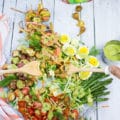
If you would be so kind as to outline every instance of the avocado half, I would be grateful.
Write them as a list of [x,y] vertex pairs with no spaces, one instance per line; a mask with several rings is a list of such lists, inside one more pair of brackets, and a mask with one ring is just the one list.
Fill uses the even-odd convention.
[[108,42],[107,42],[104,47],[104,49],[103,47],[104,55],[108,60],[115,61],[120,61],[120,41],[118,40],[112,40]]

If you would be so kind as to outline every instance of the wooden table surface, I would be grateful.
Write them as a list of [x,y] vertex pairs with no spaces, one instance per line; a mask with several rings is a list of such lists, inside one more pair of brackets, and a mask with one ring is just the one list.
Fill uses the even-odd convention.
[[[94,0],[94,1],[87,3],[83,3],[82,5],[83,9],[80,16],[85,22],[87,30],[86,31],[83,35],[78,38],[87,44],[90,48],[94,45],[98,48],[102,49],[105,43],[110,40],[119,39],[120,41],[120,0]],[[32,8],[36,8],[39,2],[39,0],[0,0],[0,13],[7,15],[9,19],[10,31],[8,38],[5,43],[4,52],[5,50],[5,55],[7,59],[8,60],[11,54],[11,51],[16,48],[16,46],[20,43],[17,41],[21,39],[25,36],[23,34],[19,34],[18,31],[19,31],[18,26],[19,21],[24,20],[24,15],[13,11],[10,8],[12,7],[20,10],[25,11],[31,8],[32,4]],[[74,11],[75,7],[75,5],[69,5],[65,4],[59,0],[43,0],[44,4],[44,6],[48,8],[49,9],[51,13],[51,17],[50,22],[51,20],[54,24],[55,30],[56,32],[69,34],[72,37],[76,37],[76,35],[79,31],[77,27],[76,26],[76,21],[73,20],[71,16]],[[120,118],[120,82],[118,79],[114,78],[113,83],[108,87],[111,92],[109,101],[95,105],[95,107],[98,107],[98,110],[94,110],[87,115],[93,119],[91,120],[119,120]],[[110,106],[107,108],[101,107],[106,105]]]

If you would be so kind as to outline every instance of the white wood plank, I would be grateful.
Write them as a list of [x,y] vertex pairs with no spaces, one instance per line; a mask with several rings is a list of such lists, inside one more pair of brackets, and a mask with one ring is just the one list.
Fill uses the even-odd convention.
[[[19,33],[19,22],[22,21],[24,22],[25,15],[21,13],[14,11],[15,13],[15,17],[14,24],[15,22],[13,34],[12,46],[12,50],[16,48],[20,43],[20,41],[24,39],[24,34],[23,33]],[[20,1],[22,0],[17,0],[17,4],[16,4],[15,8],[24,12],[28,11],[27,10],[27,6],[26,8],[27,4],[26,0]]]
[[1,0],[0,3],[0,13],[2,13],[3,9],[4,5],[3,7],[3,0]]
[[[81,18],[85,23],[86,31],[81,35],[81,39],[90,49],[93,45],[94,47],[94,40],[95,42],[94,33],[95,35],[94,30],[94,22],[93,7],[93,1],[91,2],[81,4],[83,9],[82,8],[81,14]],[[95,103],[94,108],[96,108],[91,111],[93,112],[86,113],[87,117],[92,119],[93,120],[97,120],[97,109],[96,111],[97,106]]]
[[94,28],[93,13],[93,2],[89,2],[87,3],[83,3],[82,5],[83,9],[81,13],[81,18],[85,23],[86,30],[85,33],[84,32],[81,36],[81,40],[84,42],[85,42],[86,45],[91,48],[93,45],[94,47]]
[[13,37],[14,24],[15,14],[10,8],[13,7],[17,6],[16,5],[16,0],[4,0],[4,7],[3,14],[4,14],[8,17],[9,23],[9,30],[10,28],[8,38],[5,43],[4,50],[5,55],[7,60],[8,60],[10,56],[11,46],[12,41]]
[[32,6],[32,9],[36,9],[38,5],[38,3],[41,1],[39,0],[25,0],[27,1],[27,5],[25,6],[27,6],[27,10],[31,9]]
[[[110,40],[116,39],[120,39],[120,26],[119,22],[120,16],[120,9],[119,4],[120,6],[120,0],[115,0],[117,1],[111,0],[107,0],[103,1],[99,0],[95,0],[95,20],[96,38],[96,43],[97,47],[101,48],[102,49],[105,43]],[[120,90],[120,81],[118,79],[114,78],[113,82],[109,87],[109,91],[110,89],[111,93],[109,97],[110,98],[109,101],[102,103],[99,106],[99,120],[117,120],[119,119],[120,111],[120,102],[119,104],[120,98],[119,92]],[[110,107],[106,108],[102,108],[103,105],[107,105]]]
[[96,37],[97,43],[96,43],[99,48],[102,48],[105,43],[110,40],[119,39],[120,39],[120,5],[119,7],[120,3],[120,0],[104,0],[106,1],[100,0],[95,0],[95,17],[96,25],[95,23],[96,27]]
[[70,35],[72,37],[76,37],[76,35],[77,35],[79,31],[78,27],[76,27],[76,23],[77,23],[76,21],[72,19],[72,13],[73,13],[75,9],[75,5],[71,5],[63,3],[62,0],[55,0],[55,19],[54,23],[55,31],[62,34],[62,33]]
[[[120,81],[118,79],[114,78],[112,79],[114,79],[112,84],[109,86],[109,90],[111,90],[111,94],[109,96],[109,101],[99,104],[99,112],[98,117],[99,115],[99,120],[118,120],[119,119],[120,111],[120,102],[119,104],[120,98],[120,93],[119,95],[120,87]],[[108,108],[104,108],[101,106],[110,106]]]

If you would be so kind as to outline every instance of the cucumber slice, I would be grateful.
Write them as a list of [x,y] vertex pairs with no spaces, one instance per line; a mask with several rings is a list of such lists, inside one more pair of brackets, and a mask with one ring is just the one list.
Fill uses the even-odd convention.
[[114,40],[110,41],[105,45],[105,46],[103,50],[104,52],[105,57],[109,60],[114,61],[120,61],[120,41]]

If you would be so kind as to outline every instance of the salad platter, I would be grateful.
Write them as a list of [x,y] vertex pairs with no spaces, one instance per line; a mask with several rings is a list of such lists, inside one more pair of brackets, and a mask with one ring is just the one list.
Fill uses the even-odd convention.
[[[70,65],[80,68],[100,68],[100,63],[96,56],[97,51],[95,47],[89,49],[81,40],[71,38],[69,35],[65,34],[55,33],[53,24],[49,21],[51,12],[46,8],[45,9],[41,2],[36,10],[31,9],[24,13],[25,19],[24,23],[20,21],[19,24],[20,33],[25,33],[25,40],[27,43],[27,45],[19,45],[16,49],[12,51],[11,64],[4,64],[2,68],[4,70],[20,68],[32,61],[39,61],[40,63],[39,68],[41,72],[41,76],[33,76],[28,74],[22,73],[8,74],[4,74],[4,79],[0,83],[0,87],[7,88],[7,90],[2,97],[14,108],[20,112],[25,120],[82,120],[86,119],[83,115],[85,106],[92,107],[95,102],[100,102],[108,100],[108,96],[106,96],[110,93],[106,87],[113,81],[110,77],[104,73],[99,73],[88,71],[83,71],[67,75],[67,72]],[[84,28],[84,24],[80,24],[80,28]],[[15,11],[22,12],[15,9]],[[85,30],[81,33],[85,32]]]

